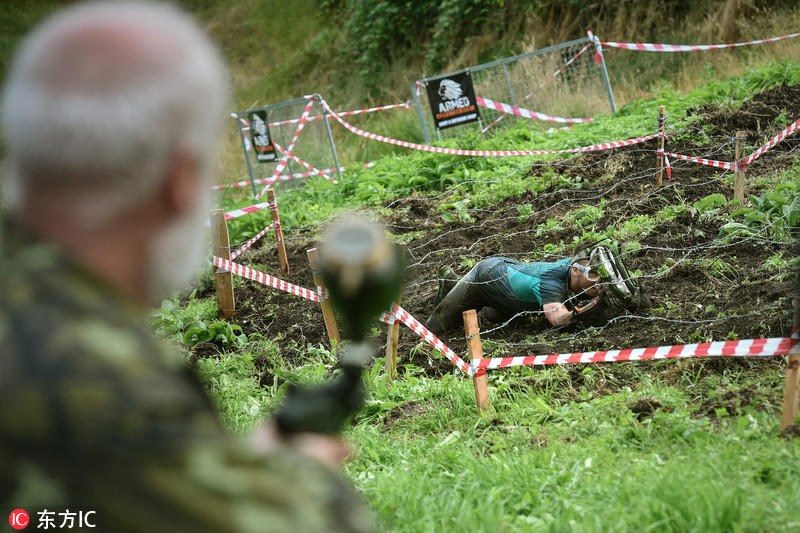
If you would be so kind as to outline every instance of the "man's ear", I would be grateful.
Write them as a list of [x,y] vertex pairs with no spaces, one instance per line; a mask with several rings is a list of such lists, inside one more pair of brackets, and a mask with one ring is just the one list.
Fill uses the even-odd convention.
[[173,154],[165,178],[164,200],[168,209],[176,214],[183,214],[192,210],[199,199],[198,188],[200,184],[200,179],[197,158],[186,150],[178,148]]

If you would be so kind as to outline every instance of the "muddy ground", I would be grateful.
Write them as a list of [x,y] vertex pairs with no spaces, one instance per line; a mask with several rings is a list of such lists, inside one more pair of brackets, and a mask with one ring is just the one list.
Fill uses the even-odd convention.
[[[720,226],[731,219],[687,213],[636,237],[642,249],[625,256],[630,270],[640,269],[654,308],[648,313],[638,313],[600,325],[579,324],[558,329],[549,327],[542,316],[524,317],[498,330],[480,320],[487,356],[514,356],[665,345],[717,340],[788,335],[790,324],[790,295],[797,294],[796,272],[776,281],[775,272],[762,268],[767,258],[781,251],[785,257],[797,256],[797,246],[770,241],[769,235],[727,243],[719,240]],[[391,202],[382,219],[392,234],[414,236],[406,246],[409,259],[408,280],[400,304],[422,322],[433,310],[439,269],[446,264],[463,276],[474,261],[495,254],[522,260],[558,260],[541,252],[547,243],[571,244],[582,232],[563,217],[583,205],[596,205],[605,198],[605,215],[594,224],[598,230],[642,214],[654,216],[665,206],[683,201],[689,205],[714,192],[732,198],[732,190],[722,170],[683,161],[671,161],[674,175],[656,188],[658,140],[616,150],[588,153],[562,162],[532,165],[527,172],[535,176],[550,167],[577,185],[509,198],[499,204],[466,211],[472,221],[445,222],[432,199],[416,195]],[[733,135],[740,130],[746,133],[747,154],[783,129],[774,119],[800,117],[800,87],[781,86],[755,96],[736,111],[707,106],[689,111],[701,117],[693,126],[711,138],[711,145],[684,140],[667,141],[666,151],[728,161],[733,160]],[[270,338],[281,336],[288,351],[301,350],[307,345],[329,345],[319,305],[251,282],[243,282],[236,290],[237,311],[234,319],[247,334],[260,333]],[[265,271],[304,287],[314,287],[305,250],[315,245],[307,230],[286,232],[291,276],[280,275],[274,241],[266,238],[239,260],[244,264],[262,265]],[[748,194],[761,195],[757,179],[788,168],[800,154],[800,138],[795,134],[747,167]],[[453,371],[453,364],[432,351],[410,330],[401,326],[399,363],[412,363],[433,376]],[[756,363],[734,361],[704,362],[703,369],[721,371],[733,365],[776,367],[783,364],[780,357]],[[466,360],[466,345],[462,331],[455,331],[443,336],[445,343]],[[536,226],[554,218],[563,220],[562,228],[537,235]],[[376,322],[378,345],[385,340],[386,325]],[[530,204],[533,214],[523,219],[517,206]],[[580,365],[569,373],[580,383]],[[666,275],[655,277],[664,264],[670,267]],[[652,363],[636,363],[642,370]],[[721,214],[729,213],[735,208],[723,208]]]

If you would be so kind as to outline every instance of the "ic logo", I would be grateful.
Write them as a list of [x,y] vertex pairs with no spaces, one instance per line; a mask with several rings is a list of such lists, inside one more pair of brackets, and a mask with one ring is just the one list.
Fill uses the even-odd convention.
[[16,509],[12,511],[9,517],[9,522],[12,528],[16,530],[20,530],[26,528],[29,524],[29,515],[25,510],[21,509]]

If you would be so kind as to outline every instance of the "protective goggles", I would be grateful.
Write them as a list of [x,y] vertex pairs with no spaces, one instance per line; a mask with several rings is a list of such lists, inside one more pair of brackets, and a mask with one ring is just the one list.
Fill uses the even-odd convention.
[[585,266],[578,263],[573,263],[572,267],[580,270],[589,281],[595,282],[599,281],[601,277],[599,273],[595,271],[589,266]]

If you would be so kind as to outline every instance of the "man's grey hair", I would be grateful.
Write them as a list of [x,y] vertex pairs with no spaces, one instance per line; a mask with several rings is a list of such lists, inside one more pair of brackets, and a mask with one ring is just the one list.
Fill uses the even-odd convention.
[[2,128],[7,151],[4,190],[9,210],[24,209],[26,195],[49,189],[79,192],[72,197],[82,204],[71,206],[86,223],[97,223],[142,203],[159,188],[176,151],[183,150],[194,156],[200,172],[210,176],[218,137],[229,99],[228,78],[219,53],[193,19],[172,5],[141,2],[95,2],[74,6],[55,15],[37,28],[22,44],[9,75],[2,102]]

